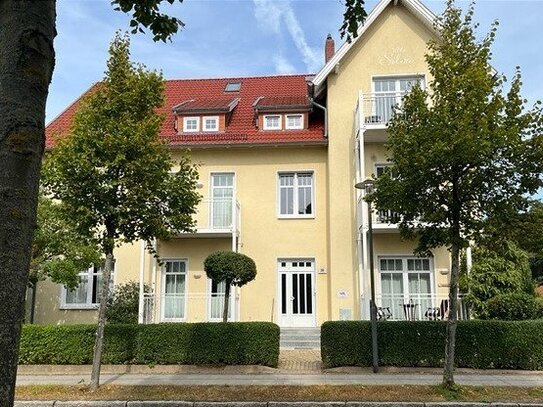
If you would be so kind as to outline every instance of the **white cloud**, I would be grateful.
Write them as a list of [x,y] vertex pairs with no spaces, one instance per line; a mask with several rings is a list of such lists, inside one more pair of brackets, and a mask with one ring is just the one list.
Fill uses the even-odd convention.
[[280,55],[276,55],[273,59],[274,59],[276,73],[281,74],[288,74],[295,73],[296,69],[284,56]]
[[286,29],[300,54],[308,70],[312,71],[316,71],[322,66],[322,55],[308,44],[305,34],[291,6],[290,1],[264,0],[253,0],[255,7],[255,17],[261,29],[268,30],[277,35],[281,34],[281,27],[282,23],[285,25]]

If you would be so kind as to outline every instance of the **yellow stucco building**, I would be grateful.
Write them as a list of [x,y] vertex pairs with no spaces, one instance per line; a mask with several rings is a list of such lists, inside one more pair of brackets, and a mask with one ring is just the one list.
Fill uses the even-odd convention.
[[[272,321],[283,327],[316,327],[328,320],[369,318],[370,279],[367,205],[363,200],[364,191],[355,189],[355,184],[380,174],[389,163],[384,143],[387,138],[387,122],[403,94],[413,86],[427,86],[429,80],[425,57],[427,42],[435,36],[432,13],[417,0],[382,0],[370,14],[356,39],[334,51],[333,39],[326,40],[326,64],[316,75],[300,75],[167,81],[165,112],[167,116],[161,134],[168,142],[174,158],[188,150],[194,162],[199,164],[199,191],[203,198],[198,208],[196,231],[168,241],[156,241],[156,249],[163,262],[159,264],[144,249],[143,244],[126,245],[116,250],[114,282],[140,281],[152,289],[141,298],[140,323],[175,321],[216,321],[221,319],[224,286],[208,280],[202,266],[205,257],[215,250],[235,250],[252,257],[258,266],[256,280],[233,292],[229,319],[239,321]],[[432,257],[422,258],[413,256],[414,243],[401,241],[392,213],[374,211],[372,215],[376,294],[380,319],[432,319],[444,316],[443,299],[447,296],[450,261],[447,249],[435,250]],[[34,321],[38,323],[68,323],[93,321],[96,315],[99,270],[92,269],[82,273],[80,287],[72,292],[50,282],[40,282],[37,291]],[[75,103],[48,126],[48,135],[68,130]]]

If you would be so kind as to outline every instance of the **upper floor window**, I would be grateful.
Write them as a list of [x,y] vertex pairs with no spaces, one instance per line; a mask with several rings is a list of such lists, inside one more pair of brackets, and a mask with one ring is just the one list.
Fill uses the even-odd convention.
[[382,176],[385,172],[388,169],[393,165],[390,163],[386,163],[384,164],[375,164],[375,176],[378,178]]
[[198,132],[199,130],[200,118],[198,117],[184,117],[183,120],[183,131],[186,132]]
[[402,101],[402,97],[415,86],[424,86],[423,80],[423,76],[406,76],[404,77],[399,77],[377,78],[373,79],[373,85],[374,95],[372,105],[372,110],[371,115],[366,116],[365,122],[369,124],[384,124],[388,123],[396,111],[396,107],[400,106]]
[[290,115],[286,115],[286,129],[302,129],[303,127],[303,115],[301,114],[288,114]]
[[217,116],[204,116],[203,119],[203,131],[209,132],[218,131],[219,129],[219,117]]
[[264,118],[264,130],[281,130],[281,115],[265,115]]
[[309,172],[298,173],[279,173],[279,217],[314,217],[314,196],[313,173]]
[[[97,266],[93,266],[79,274],[79,284],[76,289],[70,290],[63,287],[62,290],[61,302],[63,307],[68,308],[90,308],[99,305],[102,285],[102,268]],[[110,282],[110,290],[113,290],[114,272],[112,272]]]

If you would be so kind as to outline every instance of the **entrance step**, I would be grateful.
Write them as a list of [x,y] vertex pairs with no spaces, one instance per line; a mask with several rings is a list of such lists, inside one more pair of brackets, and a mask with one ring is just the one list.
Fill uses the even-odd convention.
[[280,335],[280,348],[285,349],[320,349],[320,328],[281,328]]

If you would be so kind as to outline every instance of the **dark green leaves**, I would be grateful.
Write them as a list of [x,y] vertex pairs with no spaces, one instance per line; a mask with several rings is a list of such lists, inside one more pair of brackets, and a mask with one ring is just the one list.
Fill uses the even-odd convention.
[[[160,5],[165,2],[172,4],[177,0],[113,0],[111,3],[116,11],[121,11],[125,13],[131,13],[132,17],[130,23],[131,31],[134,35],[139,32],[143,33],[145,28],[149,29],[154,34],[153,41],[161,41],[165,42],[171,38],[179,29],[184,27],[184,23],[178,18],[169,16],[160,11]],[[183,0],[179,0],[181,3]]]
[[254,261],[247,256],[239,253],[228,251],[219,251],[211,254],[204,260],[204,269],[208,277],[213,280],[219,282],[225,281],[231,285],[242,286],[251,281],[256,277],[256,266]]
[[358,29],[359,25],[363,24],[367,16],[364,5],[365,4],[364,0],[345,0],[345,4],[344,21],[340,29],[340,34],[341,38],[346,37],[347,41],[351,43],[352,39],[358,37]]

